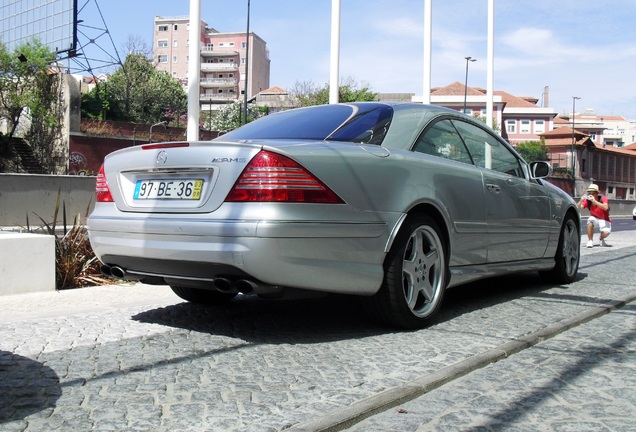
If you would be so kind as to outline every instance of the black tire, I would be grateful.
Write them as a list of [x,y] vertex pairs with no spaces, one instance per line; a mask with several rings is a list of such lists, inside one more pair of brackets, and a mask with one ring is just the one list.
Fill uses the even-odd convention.
[[433,219],[425,215],[408,218],[400,230],[385,260],[385,276],[381,288],[374,296],[363,299],[369,312],[375,317],[392,326],[409,329],[423,328],[441,307],[447,280],[447,265],[446,250],[440,230]]
[[562,284],[568,284],[575,281],[578,271],[580,259],[580,241],[581,237],[579,228],[577,225],[573,216],[569,215],[565,217],[561,230],[555,256],[555,266],[552,270],[540,272],[541,277],[547,282]]
[[224,293],[216,291],[203,289],[185,287],[175,286],[169,286],[175,294],[184,300],[194,303],[213,305],[217,305],[226,303],[233,299],[238,293]]

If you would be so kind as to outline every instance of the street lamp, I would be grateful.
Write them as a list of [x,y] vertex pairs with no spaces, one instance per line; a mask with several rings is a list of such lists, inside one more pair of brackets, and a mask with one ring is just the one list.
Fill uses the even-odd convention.
[[149,135],[149,143],[152,143],[152,131],[155,126],[159,126],[162,125],[166,130],[166,127],[167,121],[164,121],[156,123],[152,125],[151,124]]
[[575,147],[575,129],[574,131],[575,125],[575,108],[576,100],[580,99],[580,97],[573,96],[572,99],[572,118],[571,116],[572,122],[572,141],[571,146],[572,168],[572,174],[574,182],[574,195],[576,191],[575,188],[576,182],[575,177],[575,155],[574,151]]
[[465,89],[464,100],[463,113],[466,113],[467,95],[467,90],[468,72],[468,68],[469,62],[473,62],[477,61],[470,56],[466,56],[468,57],[465,57],[466,61],[466,65],[465,84]]

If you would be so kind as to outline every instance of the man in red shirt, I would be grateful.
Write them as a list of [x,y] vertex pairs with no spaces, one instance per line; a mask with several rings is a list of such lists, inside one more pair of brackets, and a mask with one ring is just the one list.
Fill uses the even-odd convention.
[[600,238],[599,245],[603,247],[607,247],[605,240],[611,233],[611,219],[609,213],[610,206],[607,197],[600,195],[598,185],[594,184],[590,184],[584,196],[580,200],[578,204],[579,208],[587,208],[590,212],[587,225],[587,233],[588,237],[587,248],[593,248],[593,235],[596,227],[600,229]]

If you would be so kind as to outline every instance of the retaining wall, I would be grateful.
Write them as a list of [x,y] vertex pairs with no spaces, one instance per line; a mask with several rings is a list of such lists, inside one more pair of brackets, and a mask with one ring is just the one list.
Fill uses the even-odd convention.
[[27,216],[31,228],[44,226],[39,216],[49,224],[53,223],[53,217],[55,210],[58,190],[60,194],[60,207],[56,225],[60,226],[63,220],[62,210],[64,202],[68,226],[72,224],[75,215],[80,215],[83,224],[88,211],[92,210],[95,198],[95,176],[70,176],[23,174],[6,174],[0,173],[0,227],[27,227]]

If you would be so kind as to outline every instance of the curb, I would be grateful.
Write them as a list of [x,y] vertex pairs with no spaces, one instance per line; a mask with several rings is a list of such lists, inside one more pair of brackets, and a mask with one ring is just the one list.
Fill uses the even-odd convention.
[[496,362],[553,337],[572,328],[614,311],[636,300],[636,290],[621,299],[612,301],[603,305],[592,307],[571,317],[567,318],[531,333],[505,343],[435,372],[415,379],[412,383],[389,389],[349,406],[330,413],[321,418],[297,424],[285,430],[295,432],[332,432],[341,431],[367,418],[425,394],[451,381]]

